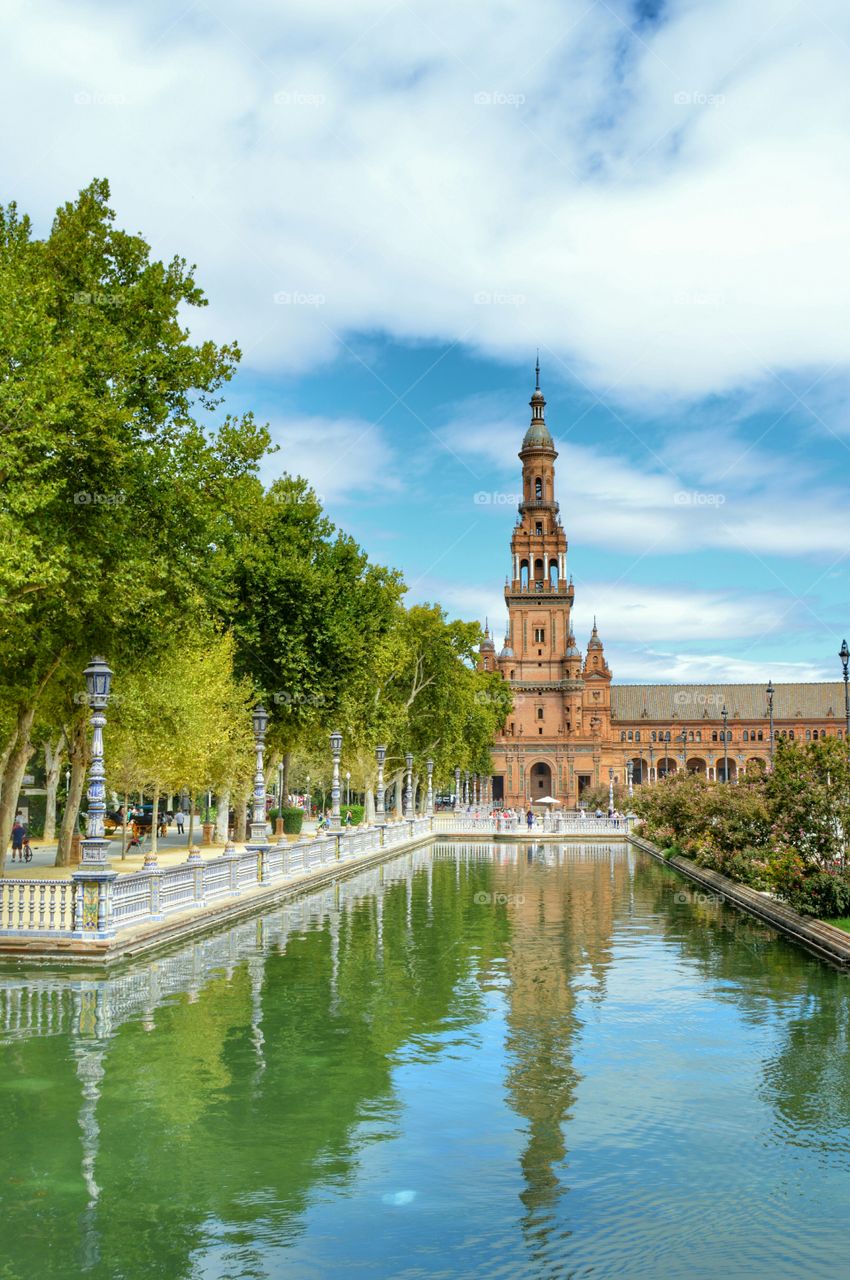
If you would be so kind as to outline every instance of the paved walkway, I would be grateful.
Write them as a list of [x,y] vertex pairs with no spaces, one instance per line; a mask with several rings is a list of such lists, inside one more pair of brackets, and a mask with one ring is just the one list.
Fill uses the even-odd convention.
[[[32,839],[33,858],[30,863],[12,862],[10,847],[7,853],[4,876],[8,878],[52,878],[60,879],[68,877],[75,867],[54,867],[57,842]],[[166,836],[158,839],[157,857],[159,865],[166,867],[185,862],[190,845],[187,830],[180,836],[173,825]],[[151,849],[150,837],[143,839],[141,852],[136,851],[121,859],[121,838],[120,833],[110,842],[109,859],[113,869],[122,872],[135,871],[143,865],[145,853]],[[197,844],[203,858],[213,858],[222,855],[224,846],[220,844],[202,845],[202,825],[198,824],[193,831],[192,844]],[[301,837],[291,837],[292,841],[315,833],[316,821],[304,822]],[[238,850],[244,849],[244,844],[236,844]],[[273,842],[278,838],[270,834],[269,839]]]

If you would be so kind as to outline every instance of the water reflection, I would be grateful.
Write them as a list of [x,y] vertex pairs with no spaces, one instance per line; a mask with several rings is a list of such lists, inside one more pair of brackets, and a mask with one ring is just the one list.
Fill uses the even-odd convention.
[[[674,874],[620,844],[438,845],[390,861],[316,893],[108,976],[6,969],[0,976],[0,1125],[4,1146],[2,1199],[16,1230],[5,1243],[6,1277],[184,1277],[370,1275],[512,1276],[716,1274],[746,1257],[750,1275],[836,1273],[840,1208],[846,1193],[849,1116],[847,980],[723,905],[684,897]],[[740,1217],[720,1236],[694,1238],[695,1222],[728,1203]],[[819,1170],[817,1234],[810,1202],[812,1168]]]

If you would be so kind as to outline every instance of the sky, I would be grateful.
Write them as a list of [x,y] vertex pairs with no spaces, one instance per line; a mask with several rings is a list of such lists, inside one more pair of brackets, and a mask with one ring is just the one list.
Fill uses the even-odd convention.
[[119,225],[143,232],[157,255],[193,261],[210,306],[190,317],[193,335],[239,342],[244,355],[226,407],[267,420],[279,449],[264,467],[267,481],[284,471],[307,476],[334,518],[378,561],[404,570],[411,601],[440,601],[454,617],[489,619],[499,644],[504,626],[503,590],[537,350],[549,424],[559,452],[556,480],[575,588],[576,639],[586,645],[595,613],[615,681],[836,679],[838,647],[849,626],[850,477],[850,9],[843,0],[368,0],[198,2],[6,0],[2,21],[0,200],[16,200],[43,234],[56,207],[95,177],[108,177]]

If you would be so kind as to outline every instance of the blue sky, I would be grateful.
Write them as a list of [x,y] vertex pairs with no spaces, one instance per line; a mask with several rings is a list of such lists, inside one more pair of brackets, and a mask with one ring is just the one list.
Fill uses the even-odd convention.
[[441,600],[451,613],[504,624],[501,598],[537,347],[558,459],[559,495],[575,582],[578,643],[586,642],[594,612],[617,680],[833,678],[848,617],[850,281],[849,13],[839,0],[677,0],[651,5],[618,0],[502,0],[459,7],[448,0],[316,0],[310,5],[195,3],[12,3],[6,8],[3,108],[18,123],[1,140],[3,189],[45,227],[54,208],[96,175],[109,177],[120,223],[144,231],[158,254],[194,260],[211,305],[191,323],[198,335],[240,340],[245,357],[229,403],[269,421],[280,449],[267,468],[306,474],[334,517],[378,559],[404,569],[412,600]]

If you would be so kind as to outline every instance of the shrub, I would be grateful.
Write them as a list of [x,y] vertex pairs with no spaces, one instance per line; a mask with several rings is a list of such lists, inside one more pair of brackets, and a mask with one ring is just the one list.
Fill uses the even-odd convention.
[[850,879],[846,872],[834,871],[816,871],[805,876],[791,887],[787,900],[792,907],[801,914],[823,918],[846,916],[850,910]]
[[291,808],[286,807],[282,808],[283,827],[285,834],[297,834],[301,833],[304,814],[301,808]]

